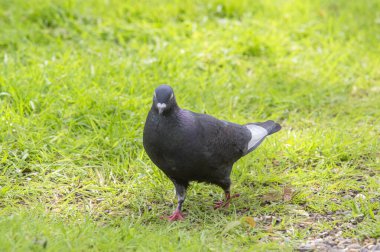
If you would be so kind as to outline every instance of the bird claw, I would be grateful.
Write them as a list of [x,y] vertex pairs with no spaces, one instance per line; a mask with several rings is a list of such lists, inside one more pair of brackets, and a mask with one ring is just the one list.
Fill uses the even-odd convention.
[[233,195],[230,197],[230,199],[240,197],[240,194],[238,193]]
[[236,194],[231,196],[228,194],[227,196],[226,194],[226,199],[224,202],[223,200],[215,202],[214,205],[214,209],[218,209],[223,207],[228,208],[230,204],[231,199],[234,198],[241,196],[239,195],[241,194]]
[[179,221],[184,220],[184,216],[181,211],[177,210],[175,210],[172,215],[166,217],[162,217],[161,219],[165,219],[164,218],[168,220],[169,221]]
[[230,202],[229,200],[225,201],[221,200],[222,201],[218,201],[214,203],[214,209],[218,209],[224,207],[228,208],[230,203]]

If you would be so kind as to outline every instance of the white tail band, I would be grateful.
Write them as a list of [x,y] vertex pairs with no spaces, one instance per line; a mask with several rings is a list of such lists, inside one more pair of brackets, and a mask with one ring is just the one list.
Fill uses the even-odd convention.
[[268,135],[268,131],[264,128],[257,125],[251,124],[245,126],[250,130],[251,134],[251,139],[248,143],[248,150],[252,148],[253,147],[265,137]]

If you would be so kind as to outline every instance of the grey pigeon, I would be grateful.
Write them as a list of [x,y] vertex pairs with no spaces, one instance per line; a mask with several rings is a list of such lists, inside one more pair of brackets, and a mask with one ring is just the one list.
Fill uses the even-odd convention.
[[177,209],[167,218],[172,221],[184,219],[181,211],[182,205],[185,199],[186,191],[191,181],[205,182],[220,186],[225,191],[226,200],[217,203],[215,207],[228,206],[231,199],[239,195],[231,196],[230,191],[231,180],[230,175],[233,164],[239,159],[257,148],[267,136],[279,131],[282,127],[277,123],[270,121],[241,125],[217,119],[209,115],[196,113],[182,109],[177,104],[173,90],[169,85],[161,85],[154,91],[153,103],[146,120],[143,136],[143,145],[149,157],[168,177],[174,184],[178,201]]

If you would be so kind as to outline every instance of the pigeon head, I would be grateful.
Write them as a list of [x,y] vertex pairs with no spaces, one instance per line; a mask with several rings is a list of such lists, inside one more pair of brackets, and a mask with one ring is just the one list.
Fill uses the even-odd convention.
[[156,110],[160,115],[162,114],[166,114],[173,110],[173,109],[178,107],[175,98],[173,90],[170,86],[166,85],[160,85],[160,86],[156,88],[154,93],[152,109]]

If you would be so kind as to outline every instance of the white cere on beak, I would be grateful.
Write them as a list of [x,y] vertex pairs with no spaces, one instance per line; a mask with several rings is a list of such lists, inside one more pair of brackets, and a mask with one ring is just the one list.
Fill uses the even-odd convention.
[[166,107],[167,105],[164,103],[157,103],[157,108],[159,112],[159,114],[163,114],[162,113]]

